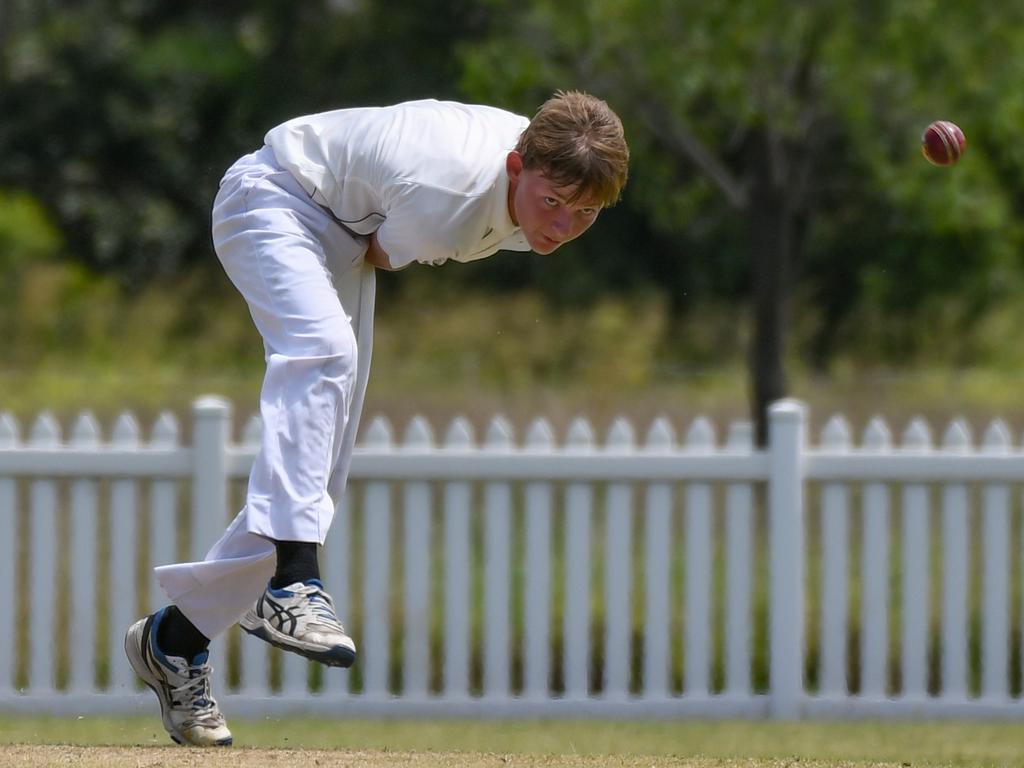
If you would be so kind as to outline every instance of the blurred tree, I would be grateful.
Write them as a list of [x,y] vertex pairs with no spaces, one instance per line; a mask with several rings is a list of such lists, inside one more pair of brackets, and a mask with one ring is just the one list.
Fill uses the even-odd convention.
[[[431,96],[465,98],[529,113],[556,88],[585,88],[608,99],[625,120],[635,160],[623,204],[603,214],[599,233],[566,246],[555,259],[517,254],[470,265],[381,276],[382,292],[406,285],[488,286],[496,291],[535,286],[562,304],[596,304],[603,293],[662,293],[676,328],[691,306],[711,300],[750,308],[749,322],[735,324],[735,341],[748,339],[754,413],[786,390],[784,361],[798,352],[823,369],[839,351],[867,347],[871,359],[906,360],[923,345],[972,325],[995,303],[1024,293],[1021,265],[1024,146],[1017,137],[1024,120],[1024,7],[937,1],[791,4],[776,0],[738,0],[718,5],[685,0],[311,0],[300,3],[255,0],[186,5],[162,0],[0,0],[0,187],[11,200],[31,200],[57,228],[65,258],[113,276],[133,290],[189,270],[209,277],[217,269],[208,236],[209,209],[221,172],[238,156],[259,146],[266,129],[294,115],[323,109]],[[957,169],[933,169],[920,158],[916,142],[925,123],[937,118],[958,120],[968,133],[969,151]],[[804,347],[794,350],[784,331],[794,328]]]
[[211,259],[208,231],[209,211],[220,175],[238,156],[259,147],[264,133],[280,121],[299,114],[349,105],[383,103],[427,95],[454,96],[458,65],[452,52],[460,38],[474,34],[484,20],[471,0],[396,0],[386,4],[370,0],[312,0],[286,4],[273,0],[227,1],[214,4],[184,4],[159,0],[79,0],[75,2],[8,2],[1,11],[11,30],[0,56],[0,141],[0,187],[26,189],[52,211],[71,248],[70,256],[95,269],[111,272],[132,288]]
[[[485,45],[466,50],[465,89],[526,106],[556,87],[586,89],[607,99],[624,117],[635,158],[630,202],[645,207],[665,234],[694,241],[707,253],[708,270],[720,259],[733,267],[744,250],[749,270],[751,403],[760,444],[766,439],[765,406],[787,392],[784,364],[790,301],[797,288],[820,303],[820,329],[814,336],[818,363],[825,359],[838,329],[866,292],[891,293],[881,304],[912,303],[938,292],[962,290],[971,282],[987,283],[1011,249],[1020,245],[1020,233],[1007,233],[1013,208],[985,156],[952,174],[926,166],[916,147],[921,128],[932,119],[1000,112],[999,94],[981,86],[994,74],[1008,88],[1014,82],[993,39],[1022,50],[1022,9],[1000,6],[1000,13],[981,14],[969,3],[916,2],[911,4],[826,2],[807,4],[745,0],[717,4],[678,0],[490,0],[506,17],[499,34]],[[980,216],[965,215],[969,199]],[[962,269],[946,269],[955,258]],[[1019,77],[1019,62],[1009,68]]]

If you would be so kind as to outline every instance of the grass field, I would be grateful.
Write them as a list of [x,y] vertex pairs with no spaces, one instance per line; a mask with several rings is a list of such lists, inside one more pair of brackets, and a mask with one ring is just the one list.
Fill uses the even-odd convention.
[[9,717],[0,719],[0,766],[74,765],[89,768],[112,768],[148,766],[331,766],[608,766],[754,768],[839,765],[890,765],[905,768],[928,766],[1024,766],[1024,728],[1012,723],[872,723],[660,722],[656,723],[435,721],[427,722],[299,719],[231,722],[237,747],[223,750],[199,750],[170,746],[155,713],[152,717],[62,720],[50,718]]

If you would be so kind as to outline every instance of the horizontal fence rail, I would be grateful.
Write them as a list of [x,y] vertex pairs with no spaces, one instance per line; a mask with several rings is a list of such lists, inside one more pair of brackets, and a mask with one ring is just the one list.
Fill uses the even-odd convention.
[[[361,652],[353,670],[323,669],[232,630],[211,647],[215,689],[227,714],[306,712],[405,716],[728,717],[1024,717],[1021,644],[1024,456],[1001,421],[988,426],[977,445],[964,421],[954,420],[937,441],[920,419],[894,439],[885,421],[873,419],[858,440],[843,417],[830,419],[812,446],[803,405],[784,400],[772,406],[769,447],[754,448],[748,423],[735,423],[720,437],[709,420],[698,417],[681,436],[661,418],[641,432],[620,418],[600,440],[585,418],[574,421],[560,441],[547,421],[537,419],[518,440],[506,420],[496,416],[478,439],[470,422],[457,417],[438,438],[425,418],[415,417],[399,437],[383,417],[368,423],[321,559],[321,572]],[[122,633],[135,618],[163,604],[151,566],[201,557],[244,501],[245,481],[261,435],[255,418],[232,440],[231,408],[209,396],[195,402],[188,446],[173,415],[161,414],[146,436],[131,413],[118,417],[106,440],[92,415],[81,414],[66,436],[52,415],[42,414],[24,431],[12,415],[0,414],[0,557],[0,580],[17,588],[0,591],[0,635],[0,712],[128,712],[149,704],[123,657]]]

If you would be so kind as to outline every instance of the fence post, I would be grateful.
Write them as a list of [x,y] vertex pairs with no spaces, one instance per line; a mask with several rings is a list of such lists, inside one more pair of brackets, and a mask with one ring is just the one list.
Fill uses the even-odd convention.
[[202,396],[193,403],[194,428],[193,432],[192,530],[190,551],[193,561],[202,560],[209,548],[219,536],[225,525],[228,491],[226,458],[231,412],[231,406],[226,400],[213,396]]
[[806,425],[805,406],[799,401],[787,399],[774,403],[770,408],[768,504],[770,543],[770,716],[775,719],[799,719],[803,690],[804,599],[803,458]]
[[[19,584],[16,565],[18,553],[18,543],[25,534],[24,528],[20,527],[17,505],[18,495],[17,479],[3,474],[0,478],[0,529],[7,533],[0,538],[0,583],[13,586]],[[12,620],[0,624],[0,699],[7,698],[16,691],[16,652],[18,641],[18,628]],[[20,447],[20,425],[12,413],[0,412],[0,449],[13,449]],[[0,591],[0,616],[16,617],[19,596],[13,588]]]

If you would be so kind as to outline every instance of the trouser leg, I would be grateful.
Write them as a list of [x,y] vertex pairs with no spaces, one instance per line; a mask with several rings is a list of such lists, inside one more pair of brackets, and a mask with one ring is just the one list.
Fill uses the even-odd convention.
[[274,570],[274,539],[323,543],[348,472],[357,418],[365,376],[360,383],[356,338],[349,312],[360,314],[366,310],[365,294],[351,307],[341,305],[345,279],[356,281],[364,294],[367,283],[361,261],[366,245],[352,238],[309,200],[287,172],[257,162],[235,169],[226,176],[214,208],[214,241],[226,272],[245,299],[265,345],[267,365],[260,401],[263,432],[250,477],[245,506],[203,561],[157,568],[158,580],[179,609],[209,638],[236,622],[260,594]]

